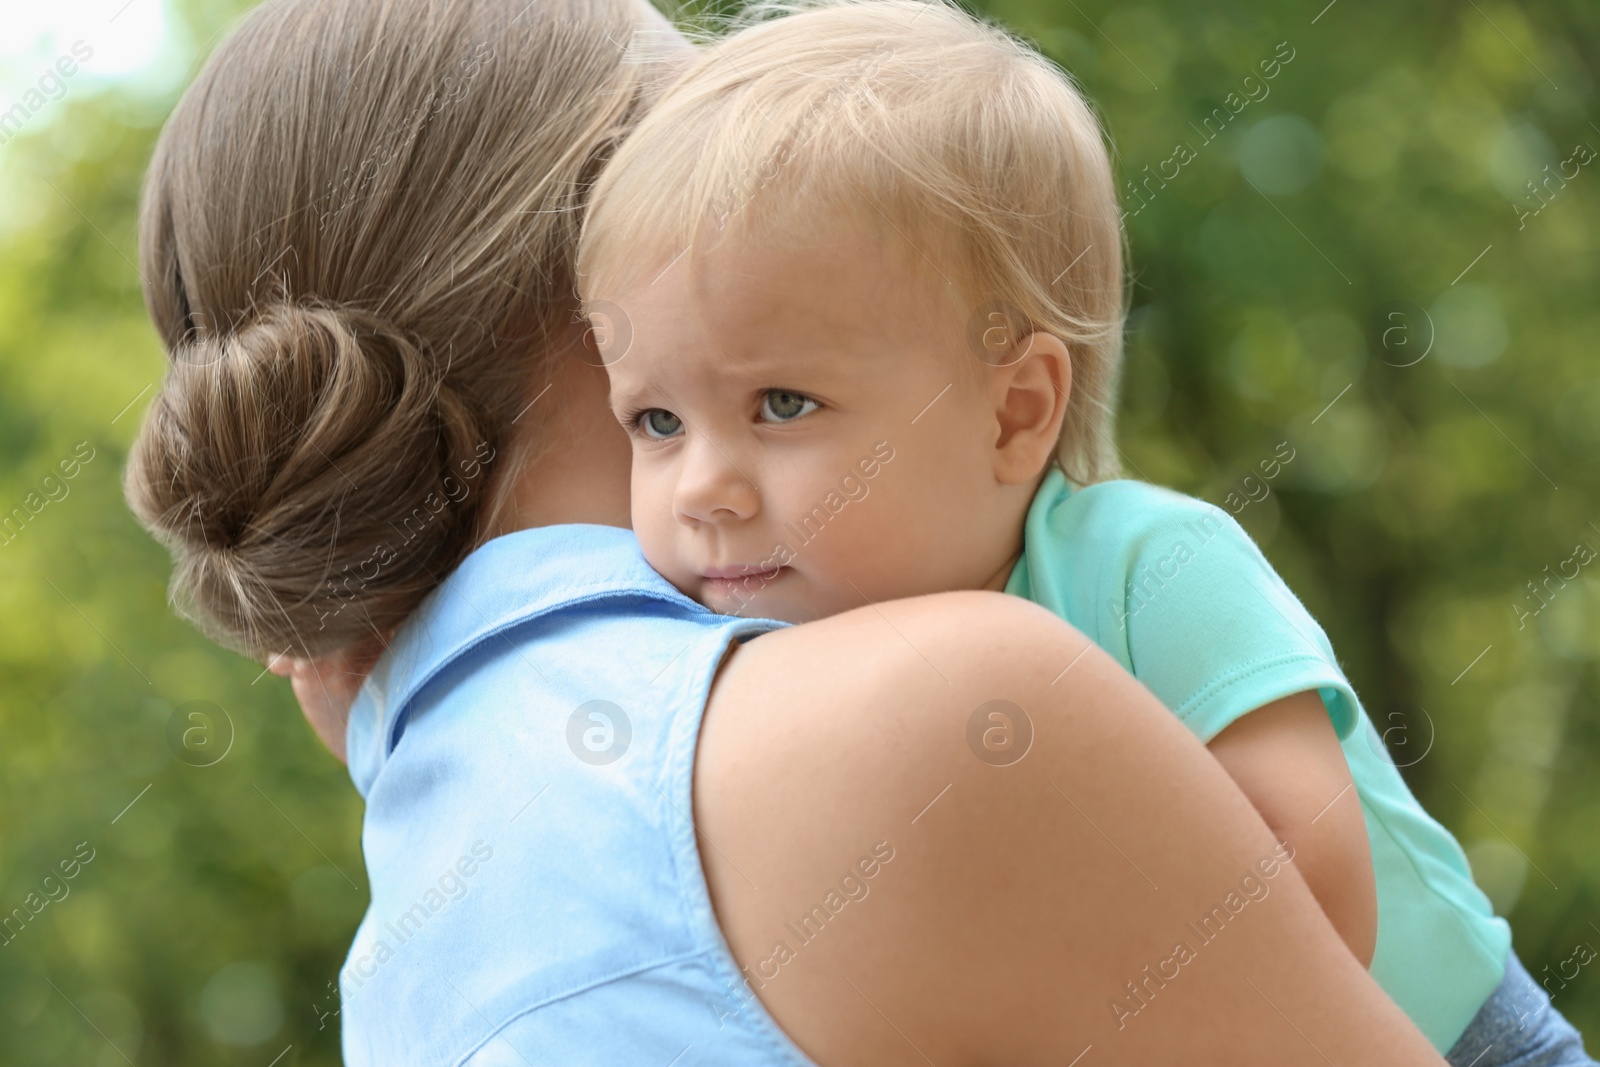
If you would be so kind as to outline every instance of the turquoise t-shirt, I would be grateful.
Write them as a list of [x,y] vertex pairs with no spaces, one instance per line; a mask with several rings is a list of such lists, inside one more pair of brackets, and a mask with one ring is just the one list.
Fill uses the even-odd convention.
[[1237,522],[1219,507],[1160,486],[1133,480],[1116,480],[1075,488],[1053,467],[1037,494],[1026,518],[1023,552],[1005,591],[1032,600],[1073,624],[1144,684],[1205,743],[1241,716],[1272,701],[1316,688],[1338,732],[1364,812],[1377,885],[1378,933],[1371,974],[1439,1050],[1447,1052],[1501,980],[1510,948],[1510,928],[1474,883],[1461,846],[1413,797],[1340,667],[1326,635]]

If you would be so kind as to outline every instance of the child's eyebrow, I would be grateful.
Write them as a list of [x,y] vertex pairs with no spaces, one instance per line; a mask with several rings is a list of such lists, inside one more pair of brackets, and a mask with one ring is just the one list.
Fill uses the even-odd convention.
[[659,389],[650,381],[644,381],[629,387],[612,386],[608,393],[608,404],[614,415],[620,418],[625,411],[638,408],[656,400],[664,400]]

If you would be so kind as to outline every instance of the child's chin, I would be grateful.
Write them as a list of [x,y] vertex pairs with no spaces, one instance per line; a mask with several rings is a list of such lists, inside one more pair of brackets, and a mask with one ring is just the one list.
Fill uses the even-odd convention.
[[[696,599],[703,605],[720,614],[769,619],[792,623],[806,622],[821,617],[822,613],[808,609],[792,588],[795,576],[786,566],[773,577],[747,580],[702,579]],[[757,582],[761,583],[759,590],[749,587]]]

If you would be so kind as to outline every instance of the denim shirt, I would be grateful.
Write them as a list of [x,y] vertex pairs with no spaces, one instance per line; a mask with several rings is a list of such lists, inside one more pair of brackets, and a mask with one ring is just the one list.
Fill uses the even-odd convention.
[[367,804],[362,835],[372,898],[340,975],[343,1056],[351,1066],[552,1064],[811,1065],[750,992],[715,920],[693,827],[691,785],[700,722],[713,676],[733,639],[756,636],[782,623],[716,615],[683,596],[646,565],[629,530],[567,524],[526,530],[495,539],[475,551],[407,622],[377,666],[352,710],[347,738],[350,774]]

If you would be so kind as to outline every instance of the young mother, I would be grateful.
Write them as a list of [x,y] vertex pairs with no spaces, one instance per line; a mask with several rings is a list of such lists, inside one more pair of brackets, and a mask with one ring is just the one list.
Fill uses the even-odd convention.
[[[213,56],[170,120],[149,171],[141,233],[148,305],[171,360],[127,472],[133,509],[175,552],[175,589],[217,639],[262,659],[285,655],[308,715],[368,801],[363,839],[373,898],[341,976],[345,1055],[351,1064],[828,1064],[1442,1063],[1343,945],[1281,845],[1209,753],[1129,675],[1072,628],[1023,601],[973,592],[882,604],[796,628],[707,614],[646,568],[627,529],[629,444],[607,409],[605,374],[573,309],[576,216],[597,165],[690,46],[640,0],[280,0],[255,11]],[[355,661],[388,641],[355,705],[314,684],[312,665]]]

